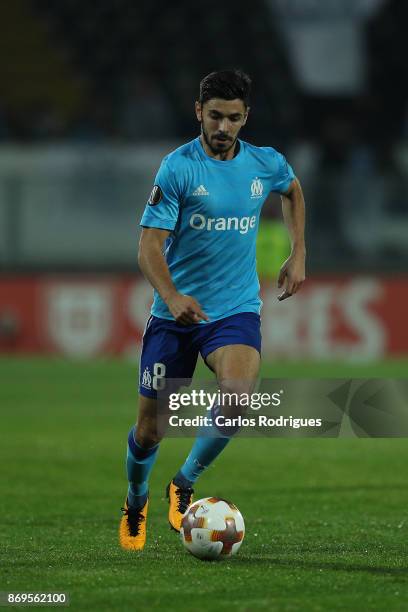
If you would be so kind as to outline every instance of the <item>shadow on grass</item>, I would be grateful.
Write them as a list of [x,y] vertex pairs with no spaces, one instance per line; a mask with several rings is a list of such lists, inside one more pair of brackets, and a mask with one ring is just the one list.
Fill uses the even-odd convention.
[[353,485],[345,485],[323,486],[284,487],[271,489],[271,493],[277,493],[281,494],[290,493],[332,493],[353,492],[382,491],[386,490],[391,491],[395,491],[408,490],[408,484],[375,484],[371,485],[363,484],[357,484]]
[[408,576],[408,567],[395,568],[382,566],[372,566],[355,563],[347,564],[348,563],[292,560],[287,560],[270,557],[252,555],[249,557],[237,557],[231,562],[235,565],[248,565],[261,567],[264,566],[289,569],[322,570],[352,572],[362,572],[372,574],[388,576]]

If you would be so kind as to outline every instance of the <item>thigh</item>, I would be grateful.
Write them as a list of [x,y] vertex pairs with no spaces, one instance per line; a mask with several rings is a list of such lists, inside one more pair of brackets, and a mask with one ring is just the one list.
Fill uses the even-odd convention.
[[254,313],[240,313],[219,321],[218,321],[203,343],[200,349],[205,362],[216,374],[219,384],[222,382],[225,386],[227,380],[245,390],[253,387],[259,373],[261,345],[260,316]]
[[252,392],[259,374],[260,364],[260,354],[255,348],[247,345],[236,344],[220,347],[205,357],[207,362],[216,375],[220,387],[244,393],[248,393]]
[[143,343],[140,361],[139,382],[139,393],[147,398],[157,399],[157,391],[173,392],[179,380],[183,378],[184,384],[188,384],[194,373],[198,355],[198,350],[192,344],[192,336],[186,328],[172,321],[152,317],[149,321],[143,337]]

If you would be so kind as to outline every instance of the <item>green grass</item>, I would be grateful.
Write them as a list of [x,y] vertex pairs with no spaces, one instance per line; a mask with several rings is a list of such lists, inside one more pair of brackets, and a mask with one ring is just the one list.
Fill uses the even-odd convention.
[[[237,557],[220,563],[201,562],[187,554],[167,524],[164,488],[187,454],[192,440],[170,439],[163,441],[151,482],[151,501],[146,550],[139,554],[124,553],[117,546],[117,531],[125,490],[124,458],[127,430],[133,421],[136,407],[136,371],[133,365],[117,361],[75,363],[61,360],[1,359],[0,368],[1,445],[0,450],[0,591],[68,591],[73,610],[274,610],[281,611],[408,610],[408,487],[407,480],[408,446],[404,439],[236,439],[196,485],[197,496],[218,495],[234,500],[246,518],[246,537]],[[401,361],[374,365],[265,364],[265,376],[404,377],[408,363]]]

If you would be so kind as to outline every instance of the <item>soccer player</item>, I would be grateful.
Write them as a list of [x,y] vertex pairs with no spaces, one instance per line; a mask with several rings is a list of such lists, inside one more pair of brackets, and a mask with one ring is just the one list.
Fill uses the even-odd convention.
[[[238,69],[210,73],[200,82],[200,98],[195,104],[195,112],[202,131],[198,137],[172,152],[163,159],[141,221],[142,228],[138,261],[141,270],[154,289],[154,302],[144,333],[140,368],[138,420],[128,435],[127,463],[128,490],[120,526],[120,544],[126,550],[141,550],[145,545],[148,504],[148,482],[157,454],[162,434],[156,426],[157,390],[172,379],[191,379],[199,353],[216,376],[219,388],[224,393],[251,393],[259,373],[261,344],[259,283],[256,270],[256,236],[262,205],[271,191],[282,194],[283,215],[291,241],[291,254],[281,267],[277,286],[283,288],[278,300],[284,300],[297,292],[305,277],[304,202],[299,182],[283,155],[270,147],[257,147],[238,138],[241,128],[246,124],[249,111],[250,78]],[[213,436],[207,431],[199,432],[190,453],[167,487],[170,525],[179,532],[183,514],[192,500],[193,486],[197,479],[227,445],[234,431],[218,427]],[[214,406],[212,415],[227,414],[226,406]],[[230,404],[229,409],[238,411],[241,406]]]

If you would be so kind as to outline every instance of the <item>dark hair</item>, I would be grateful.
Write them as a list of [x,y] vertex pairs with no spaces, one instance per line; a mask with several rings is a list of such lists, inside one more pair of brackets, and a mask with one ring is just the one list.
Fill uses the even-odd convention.
[[251,80],[249,76],[240,70],[236,69],[234,70],[225,70],[213,72],[204,77],[200,83],[200,96],[199,100],[201,104],[213,98],[220,98],[226,100],[241,99],[247,108],[249,104],[249,98],[251,86]]

